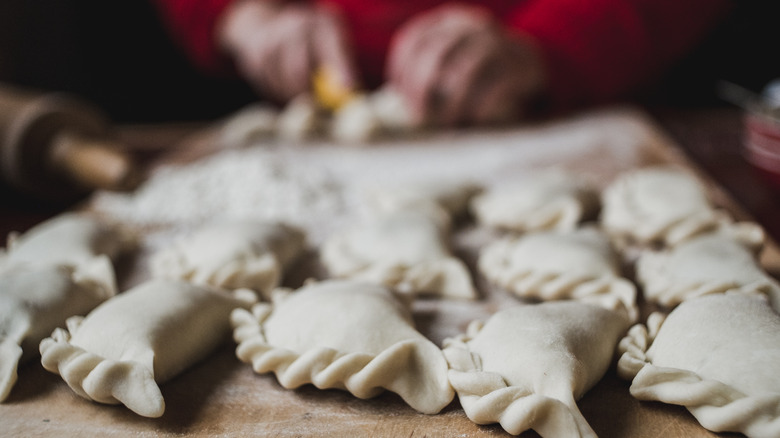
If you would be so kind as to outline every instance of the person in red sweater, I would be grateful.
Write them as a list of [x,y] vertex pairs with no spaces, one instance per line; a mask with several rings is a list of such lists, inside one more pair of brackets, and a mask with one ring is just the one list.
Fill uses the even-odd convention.
[[250,0],[155,0],[165,22],[195,64],[212,72],[235,70],[263,96],[283,102],[308,89],[313,71],[327,65],[346,86],[372,88],[388,82],[404,96],[418,121],[444,125],[489,123],[523,115],[542,105],[553,112],[625,98],[653,81],[691,50],[727,15],[733,4],[728,0],[487,0],[456,3],[439,0],[323,0],[319,1]]

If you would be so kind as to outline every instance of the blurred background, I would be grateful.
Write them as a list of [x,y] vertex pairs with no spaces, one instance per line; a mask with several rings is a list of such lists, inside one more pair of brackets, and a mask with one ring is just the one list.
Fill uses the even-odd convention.
[[[245,84],[235,78],[205,76],[190,65],[164,29],[152,4],[145,0],[1,0],[0,5],[0,81],[41,89],[73,92],[99,105],[116,121],[122,123],[148,123],[213,119],[227,114],[254,100],[255,96]],[[714,92],[717,80],[728,80],[758,92],[769,80],[780,76],[780,58],[776,54],[778,12],[780,5],[767,1],[739,1],[733,15],[692,54],[674,68],[656,87],[636,96],[637,102],[653,106],[702,106],[725,105]]]

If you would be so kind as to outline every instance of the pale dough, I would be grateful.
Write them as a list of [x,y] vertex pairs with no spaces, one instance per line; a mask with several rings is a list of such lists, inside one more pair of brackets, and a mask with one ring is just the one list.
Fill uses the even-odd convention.
[[77,265],[90,262],[96,256],[105,255],[113,260],[121,253],[133,247],[136,239],[128,232],[117,226],[103,222],[93,217],[76,213],[64,213],[35,226],[23,234],[12,233],[8,239],[7,254],[0,254],[0,263],[27,263]]
[[255,220],[240,220],[207,225],[168,248],[154,255],[150,261],[151,275],[161,278],[182,279],[200,284],[208,284],[229,289],[246,288],[251,289],[266,297],[281,282],[285,269],[298,258],[305,248],[305,235],[303,231],[293,226],[278,222]]
[[491,282],[523,298],[533,298],[548,300],[602,296],[619,297],[631,311],[632,317],[637,316],[636,289],[631,282],[621,277],[619,256],[613,249],[606,235],[594,227],[587,227],[572,231],[531,233],[520,236],[506,236],[489,244],[480,251],[477,268]]
[[557,301],[508,308],[495,313],[487,322],[473,321],[465,335],[445,340],[444,353],[450,365],[449,378],[469,419],[479,424],[499,423],[508,433],[517,434],[532,429],[544,437],[596,437],[575,403],[601,379],[610,365],[615,347],[630,324],[628,315],[618,301],[613,309],[576,301]]
[[291,100],[282,110],[278,117],[276,125],[277,131],[277,136],[283,140],[292,141],[302,141],[308,138],[315,136],[321,132],[324,121],[324,117],[312,96],[306,94],[302,94]]
[[618,364],[619,375],[632,381],[630,389],[632,395],[641,400],[650,400],[685,406],[704,427],[715,432],[740,432],[752,438],[775,438],[780,436],[780,324],[780,316],[770,308],[762,297],[741,293],[728,293],[695,298],[680,304],[665,318],[660,314],[652,314],[647,325],[635,325],[620,343],[621,357]]
[[321,258],[331,275],[337,277],[358,279],[385,285],[410,294],[431,294],[454,298],[474,299],[476,295],[468,269],[462,261],[452,255],[448,245],[448,226],[423,211],[411,210],[400,210],[395,212],[383,214],[348,229],[329,238],[321,249]]
[[673,245],[693,236],[713,229],[726,219],[723,214],[715,210],[709,200],[704,186],[690,172],[673,167],[662,166],[629,171],[618,176],[602,193],[602,207],[601,224],[617,240],[637,243],[641,245],[660,243],[667,245]]
[[378,136],[382,131],[381,121],[375,113],[367,96],[360,95],[353,98],[342,107],[335,112],[331,121],[331,135],[335,141],[350,143],[360,143],[369,141]]
[[275,137],[277,128],[277,120],[279,116],[279,111],[267,104],[253,104],[242,109],[234,114],[228,119],[224,123],[220,131],[220,135],[221,145],[225,148],[238,148],[248,146]]
[[67,320],[67,330],[59,328],[40,343],[43,367],[49,371],[59,374],[78,395],[97,402],[111,404],[123,404],[133,411],[145,417],[160,417],[166,408],[158,384],[170,379],[206,356],[225,340],[230,331],[229,317],[232,310],[240,307],[249,308],[255,295],[247,290],[237,290],[232,294],[216,288],[169,280],[153,280],[135,287],[103,303],[85,317],[72,317]]
[[555,169],[548,169],[529,173],[520,179],[490,188],[473,199],[471,207],[479,223],[486,226],[520,232],[548,230],[566,230],[575,228],[578,223],[594,215],[598,209],[598,197],[596,192],[584,182],[571,175]]
[[413,131],[417,126],[402,96],[391,87],[387,85],[374,92],[355,96],[340,108],[336,110],[331,121],[331,134],[334,140],[352,143],[365,143],[384,135],[394,135]]
[[40,341],[46,337],[56,328],[64,324],[67,318],[76,315],[84,315],[102,302],[116,294],[116,286],[113,269],[109,260],[104,256],[94,258],[91,262],[82,264],[77,267],[61,265],[19,264],[0,272],[0,403],[6,398],[17,379],[17,367],[37,354]]
[[404,209],[417,208],[431,203],[440,207],[452,217],[460,216],[465,213],[472,198],[481,192],[482,187],[474,182],[458,180],[429,180],[419,182],[380,187],[370,190],[367,197],[372,203],[377,211],[384,212],[390,212]]
[[761,291],[769,294],[776,309],[780,309],[780,285],[762,269],[755,254],[757,242],[740,240],[740,235],[733,235],[724,231],[700,235],[665,250],[641,252],[636,264],[636,276],[646,299],[667,306],[674,306],[687,299],[708,294],[722,293],[730,289],[739,289],[746,292]]
[[447,379],[447,363],[440,349],[416,330],[408,307],[386,287],[346,280],[330,280],[307,285],[295,292],[276,294],[273,304],[257,304],[251,312],[239,310],[233,312],[234,339],[239,343],[236,353],[239,359],[250,364],[256,373],[274,372],[281,385],[291,389],[310,383],[321,389],[334,388],[345,390],[360,398],[374,397],[385,389],[397,393],[415,410],[429,414],[437,413],[451,402],[454,393]]

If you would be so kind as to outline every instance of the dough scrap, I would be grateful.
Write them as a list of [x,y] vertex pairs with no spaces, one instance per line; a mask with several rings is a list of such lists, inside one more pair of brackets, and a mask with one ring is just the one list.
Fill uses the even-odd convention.
[[220,143],[225,148],[238,148],[248,146],[257,142],[270,139],[276,135],[277,121],[279,115],[279,111],[273,107],[267,104],[252,104],[238,111],[225,121],[220,131]]
[[674,247],[658,251],[643,251],[637,261],[636,268],[637,281],[642,287],[646,299],[669,307],[675,306],[685,300],[703,295],[721,293],[731,289],[739,289],[744,292],[764,292],[768,294],[775,308],[780,310],[780,285],[762,269],[755,254],[758,246],[754,240],[747,241],[725,231],[700,235],[681,243]]
[[470,324],[466,334],[445,340],[444,354],[450,365],[449,378],[469,419],[478,424],[500,423],[508,433],[517,434],[532,429],[544,437],[596,437],[575,403],[600,380],[610,365],[615,347],[630,323],[626,310],[617,301],[612,309],[577,301],[557,301],[531,305],[522,305],[501,310],[485,322],[475,321]]
[[229,289],[248,288],[256,291],[266,298],[282,279],[284,271],[303,252],[305,245],[305,235],[302,230],[284,223],[254,220],[242,220],[208,225],[170,247],[154,255],[149,262],[153,277],[185,280],[200,284],[206,284]]
[[360,95],[353,98],[334,113],[331,123],[331,137],[337,141],[351,143],[361,143],[369,141],[378,136],[382,131],[382,125],[367,96]]
[[17,380],[17,368],[37,354],[38,344],[56,328],[62,325],[68,317],[85,314],[104,301],[116,294],[116,284],[113,269],[110,262],[104,255],[77,267],[61,265],[15,264],[12,268],[4,269],[0,274],[0,402],[5,400]]
[[479,255],[478,268],[489,281],[523,298],[533,298],[548,300],[603,296],[608,299],[620,298],[630,311],[633,320],[639,313],[636,304],[636,289],[632,282],[620,277],[620,258],[613,249],[607,236],[594,227],[586,227],[571,231],[558,232],[554,231],[531,233],[520,236],[506,236],[487,245]]
[[725,214],[714,209],[708,198],[705,188],[691,173],[675,167],[665,166],[657,166],[629,171],[618,176],[602,193],[602,208],[601,223],[605,230],[622,244],[635,242],[641,245],[660,243],[672,246],[695,235],[713,230],[723,223],[729,221]]
[[474,299],[476,294],[469,271],[463,262],[451,254],[447,243],[448,227],[448,217],[434,219],[428,211],[401,210],[383,214],[329,238],[321,249],[321,258],[331,275],[342,278],[351,278],[381,284],[412,295],[431,294],[451,298]]
[[254,294],[246,290],[237,290],[231,294],[223,290],[184,282],[158,279],[137,286],[100,305],[85,317],[72,317],[67,320],[67,330],[59,328],[40,343],[41,360],[44,368],[59,375],[80,396],[100,403],[123,404],[141,416],[158,417],[164,413],[165,404],[158,385],[178,374],[206,356],[220,344],[230,332],[229,314],[232,310],[240,307],[249,308],[254,302]]
[[594,189],[571,175],[558,170],[548,169],[527,174],[521,179],[505,185],[492,187],[473,199],[471,206],[478,222],[485,226],[519,232],[550,230],[567,230],[575,228],[578,223],[595,214],[598,208],[598,197]]
[[321,110],[312,96],[308,94],[301,94],[290,101],[282,110],[278,117],[276,125],[277,135],[280,139],[288,141],[302,141],[318,135],[322,132],[325,120]]
[[717,432],[740,432],[752,438],[767,438],[780,436],[780,330],[780,316],[768,306],[764,299],[753,294],[729,293],[699,297],[683,302],[666,317],[658,313],[652,314],[647,325],[635,325],[620,343],[619,349],[622,355],[618,363],[619,376],[632,381],[630,393],[639,400],[650,400],[685,406],[705,428]]
[[398,394],[415,410],[428,414],[437,413],[451,402],[455,394],[447,379],[447,363],[440,349],[415,329],[409,308],[384,286],[345,280],[330,280],[318,283],[310,283],[295,292],[276,295],[273,304],[261,303],[254,306],[251,312],[236,309],[232,315],[237,358],[247,363],[258,373],[274,372],[280,384],[289,390],[310,383],[321,389],[334,388],[345,390],[360,398],[374,397],[385,389]]
[[114,261],[117,256],[133,247],[137,238],[118,226],[101,221],[93,217],[76,213],[64,213],[60,215],[36,225],[24,234],[12,233],[8,236],[7,253],[0,252],[0,263],[25,263],[77,265],[90,262],[96,256],[105,255]]

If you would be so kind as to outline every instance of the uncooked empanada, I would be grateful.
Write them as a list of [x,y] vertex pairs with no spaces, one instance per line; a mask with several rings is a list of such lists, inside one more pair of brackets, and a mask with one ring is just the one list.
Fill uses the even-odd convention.
[[618,176],[602,193],[602,209],[601,222],[606,231],[617,240],[642,244],[662,243],[668,245],[673,245],[694,235],[711,230],[726,219],[724,215],[716,211],[710,203],[705,188],[693,175],[686,171],[671,167],[650,167],[627,172]]
[[458,216],[465,212],[471,199],[481,191],[481,187],[476,183],[468,181],[457,181],[431,180],[421,182],[378,188],[371,191],[369,198],[379,211],[388,212],[412,208],[429,203],[437,205],[442,208],[452,217]]
[[295,292],[275,295],[273,304],[258,303],[250,312],[239,310],[233,312],[234,339],[238,342],[237,355],[240,360],[251,364],[256,373],[274,372],[281,385],[288,389],[311,383],[320,389],[335,388],[346,390],[360,398],[369,398],[377,395],[384,389],[397,393],[415,410],[430,414],[437,413],[451,402],[454,393],[447,379],[447,363],[440,349],[415,330],[409,308],[388,289],[382,286],[345,280],[331,280],[308,284]]
[[126,231],[117,226],[109,224],[87,215],[75,213],[65,213],[37,225],[24,234],[12,233],[8,239],[8,251],[0,260],[4,259],[6,263],[24,263],[77,265],[88,262],[98,255],[106,255],[112,260],[132,246],[135,239]]
[[560,171],[548,170],[529,173],[521,179],[505,185],[493,187],[473,199],[471,207],[479,223],[486,226],[521,232],[547,230],[562,230],[573,229],[581,221],[595,215],[598,208],[598,197],[595,191],[581,180]]
[[531,428],[544,437],[596,437],[575,403],[600,380],[610,365],[616,345],[630,324],[628,315],[620,301],[614,301],[615,307],[611,309],[579,301],[558,301],[507,308],[496,313],[484,324],[479,321],[473,321],[465,335],[445,340],[444,353],[450,365],[449,378],[468,417],[477,424],[499,423],[507,431],[516,435]]
[[445,214],[445,223],[441,224],[441,218],[435,219],[427,211],[409,210],[401,210],[383,214],[328,239],[321,249],[321,258],[331,275],[338,277],[357,279],[385,285],[411,294],[432,294],[455,298],[473,299],[476,295],[466,264],[451,254],[447,243],[448,219]]
[[596,228],[588,227],[572,231],[532,233],[517,237],[504,237],[487,245],[480,254],[477,266],[489,281],[502,287],[523,298],[535,298],[546,300],[608,295],[620,297],[635,316],[636,310],[635,299],[637,290],[632,283],[620,276],[620,259],[612,248],[608,238]]
[[280,283],[285,269],[301,254],[304,248],[305,238],[303,231],[295,227],[279,222],[271,222],[255,220],[243,220],[209,225],[153,256],[150,263],[153,276],[161,278],[181,279],[200,284],[208,284],[229,289],[246,288],[254,290],[265,296]]
[[230,294],[225,290],[178,281],[158,279],[139,285],[103,303],[85,317],[72,317],[67,320],[67,330],[59,328],[39,344],[43,368],[60,375],[78,395],[97,402],[111,404],[123,404],[140,415],[148,417],[160,417],[166,408],[158,384],[170,379],[207,355],[223,342],[230,331],[229,312],[238,307],[250,308],[255,294],[242,288]]
[[744,292],[761,291],[769,295],[776,309],[780,309],[780,285],[770,276],[762,270],[755,255],[755,242],[742,240],[725,232],[718,232],[700,235],[681,243],[674,247],[659,251],[645,251],[641,253],[636,265],[637,279],[642,288],[646,299],[667,306],[674,306],[687,299],[707,294],[720,293],[730,289],[739,289]]
[[6,398],[17,379],[17,368],[38,353],[38,344],[56,328],[64,324],[67,318],[76,315],[84,315],[103,301],[116,294],[116,287],[113,268],[107,258],[103,256],[77,267],[62,265],[45,265],[26,263],[18,263],[0,271],[0,403]]
[[780,436],[780,324],[780,316],[769,307],[763,297],[742,293],[728,293],[695,298],[680,304],[665,318],[657,313],[650,316],[647,326],[635,325],[620,343],[621,357],[618,364],[618,371],[621,376],[632,381],[630,392],[636,399],[657,401],[685,406],[705,428],[718,432],[741,432],[752,438],[775,438]]

